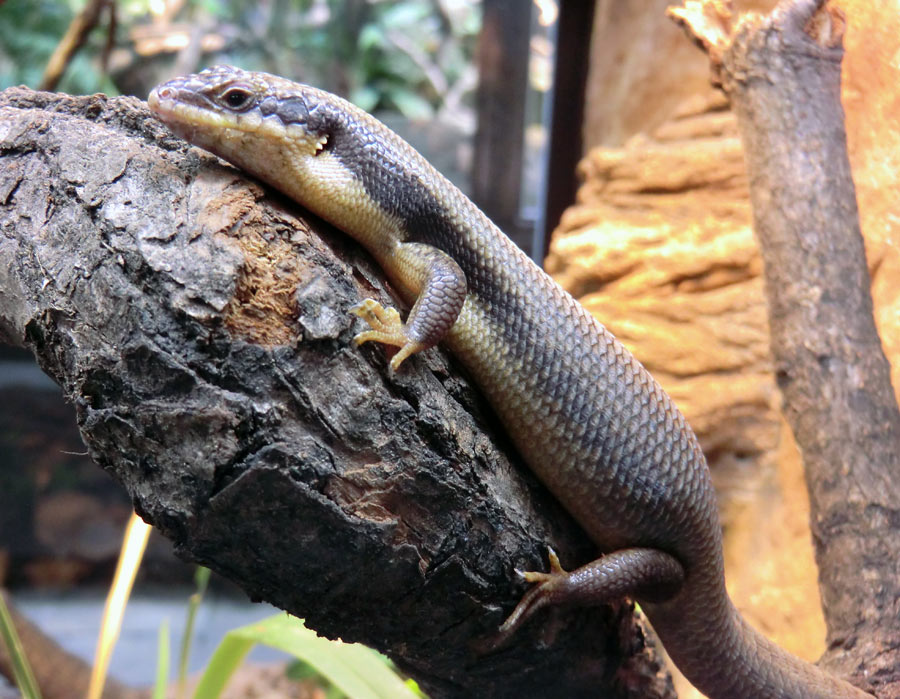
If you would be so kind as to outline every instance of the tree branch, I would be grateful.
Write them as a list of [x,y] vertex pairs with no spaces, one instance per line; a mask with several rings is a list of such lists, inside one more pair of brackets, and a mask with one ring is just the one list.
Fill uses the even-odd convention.
[[864,674],[884,685],[900,683],[900,631],[896,623],[900,593],[900,537],[896,536],[900,525],[900,415],[873,317],[870,284],[848,156],[840,96],[841,41],[845,19],[821,0],[783,0],[768,17],[752,15],[733,24],[724,2],[686,2],[684,8],[671,12],[710,54],[714,77],[728,94],[742,133],[757,234],[764,262],[776,379],[783,395],[783,408],[803,455],[811,503],[811,520],[830,647],[823,660],[838,675]]
[[207,565],[238,583],[254,599],[266,600],[302,618],[325,636],[365,642],[388,653],[434,696],[591,695],[669,697],[672,689],[626,605],[565,616],[566,630],[552,646],[538,649],[542,630],[535,623],[508,648],[486,657],[473,652],[472,641],[492,633],[524,590],[511,571],[541,566],[547,542],[558,548],[571,566],[594,557],[592,545],[519,463],[477,393],[442,352],[433,350],[409,361],[395,378],[386,376],[383,349],[351,346],[354,322],[346,309],[367,295],[392,304],[376,267],[344,236],[252,182],[219,161],[175,139],[135,99],[75,98],[14,88],[0,95],[0,339],[27,346],[75,404],[81,433],[93,459],[126,486],[139,513],[172,540],[180,556]]
[[90,34],[99,23],[103,10],[109,8],[112,22],[114,17],[115,8],[111,0],[89,0],[80,13],[73,18],[66,32],[50,58],[41,81],[41,89],[48,90],[54,89],[62,77],[74,57],[87,41]]

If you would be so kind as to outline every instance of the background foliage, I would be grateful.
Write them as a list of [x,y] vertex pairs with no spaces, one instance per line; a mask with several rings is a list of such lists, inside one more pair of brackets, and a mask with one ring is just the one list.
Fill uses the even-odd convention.
[[[143,98],[150,87],[175,72],[192,71],[215,62],[229,62],[248,69],[264,70],[307,82],[347,96],[368,111],[400,111],[405,117],[418,120],[449,116],[471,128],[474,122],[470,101],[477,80],[472,59],[481,19],[478,0],[150,0],[117,0],[114,23],[107,11],[71,64],[57,89],[78,95],[101,91],[110,94],[134,93]],[[86,0],[8,0],[0,3],[0,89],[17,84],[37,87],[48,60],[73,18],[84,7]],[[109,49],[108,71],[101,65],[105,47]]]

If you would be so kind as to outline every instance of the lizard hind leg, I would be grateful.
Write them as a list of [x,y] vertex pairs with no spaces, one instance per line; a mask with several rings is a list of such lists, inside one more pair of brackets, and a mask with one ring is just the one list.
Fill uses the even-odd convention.
[[608,603],[626,596],[652,602],[661,602],[676,594],[684,580],[684,568],[673,556],[658,549],[644,548],[630,548],[613,552],[570,572],[563,570],[553,549],[549,550],[551,572],[525,572],[520,574],[527,582],[536,583],[524,596],[500,628],[490,645],[495,648],[503,644],[529,619],[540,609],[554,605],[593,606]]

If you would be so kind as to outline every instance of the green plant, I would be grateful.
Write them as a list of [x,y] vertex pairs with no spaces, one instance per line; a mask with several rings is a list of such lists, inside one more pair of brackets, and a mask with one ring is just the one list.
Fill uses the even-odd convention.
[[165,699],[167,690],[169,669],[170,649],[169,626],[168,620],[163,620],[160,626],[158,634],[157,665],[157,669],[156,676],[152,693],[152,699]]
[[177,696],[180,698],[185,696],[185,690],[188,664],[193,636],[194,626],[197,612],[207,589],[211,573],[208,568],[198,566],[195,572],[194,579],[196,590],[189,599],[186,624],[181,644],[179,661],[178,688]]
[[229,679],[254,645],[263,644],[286,652],[315,669],[318,674],[345,695],[354,699],[417,699],[423,695],[404,681],[380,654],[360,644],[348,644],[319,637],[315,632],[305,627],[301,620],[280,613],[259,622],[235,629],[226,634],[207,665],[195,692],[194,699],[214,699],[220,696]]
[[9,610],[6,604],[4,593],[0,592],[0,636],[7,648],[10,656],[13,672],[17,686],[25,699],[39,699],[41,695],[12,620]]

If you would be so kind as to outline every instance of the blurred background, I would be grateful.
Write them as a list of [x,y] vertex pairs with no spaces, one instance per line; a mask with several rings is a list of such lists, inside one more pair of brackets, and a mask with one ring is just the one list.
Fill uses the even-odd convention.
[[[753,237],[742,148],[725,98],[708,84],[708,61],[665,16],[665,0],[0,0],[0,89],[17,84],[75,93],[146,95],[158,82],[220,62],[271,72],[338,93],[377,115],[419,149],[628,346],[675,398],[702,440],[721,498],[730,591],[751,622],[795,653],[814,660],[822,651],[824,635],[815,578],[800,457],[782,420],[771,366],[761,264]],[[24,612],[66,647],[90,663],[102,606],[131,507],[122,489],[86,458],[71,409],[26,353],[0,347],[0,580]],[[897,218],[900,169],[900,3],[837,0],[848,16],[842,94],[879,331],[900,386],[900,223]],[[161,618],[168,618],[177,637],[195,572],[175,559],[167,541],[152,537],[110,674],[133,687],[153,681],[156,635]],[[200,668],[226,629],[270,613],[215,578],[199,618],[193,665]],[[769,10],[775,0],[735,1],[736,12]]]
[[[269,0],[265,2],[197,0],[5,0],[0,7],[0,88],[19,84],[76,94],[106,93],[146,97],[151,88],[166,79],[220,62],[268,72],[321,87],[344,97],[381,118],[426,155],[448,178],[476,198],[526,249],[532,245],[533,228],[543,205],[543,157],[549,122],[548,96],[553,85],[555,36],[560,7],[557,0],[520,1],[478,0]],[[572,44],[572,55],[584,56],[590,31],[591,3],[570,3],[580,22],[580,43]]]

